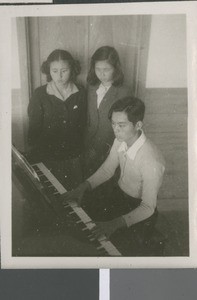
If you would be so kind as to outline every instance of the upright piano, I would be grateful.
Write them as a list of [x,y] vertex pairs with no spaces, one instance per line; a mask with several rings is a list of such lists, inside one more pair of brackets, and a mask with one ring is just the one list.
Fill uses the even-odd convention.
[[12,256],[104,256],[120,256],[121,254],[115,245],[103,235],[98,240],[93,236],[91,230],[95,225],[86,212],[73,201],[63,204],[60,195],[67,191],[62,185],[45,166],[42,162],[32,165],[26,159],[13,145],[12,150]]

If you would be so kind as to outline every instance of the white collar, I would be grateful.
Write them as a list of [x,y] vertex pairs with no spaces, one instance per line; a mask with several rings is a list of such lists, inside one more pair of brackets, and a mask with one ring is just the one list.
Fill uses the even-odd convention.
[[122,152],[122,151],[127,153],[128,157],[133,160],[134,160],[136,155],[138,151],[142,146],[146,140],[146,137],[143,131],[144,130],[141,130],[141,134],[139,138],[136,140],[132,146],[128,148],[127,144],[125,143],[127,142],[123,142],[121,143],[119,149],[118,147],[118,152]]
[[64,101],[65,100],[71,95],[77,92],[78,92],[78,88],[77,87],[74,83],[70,82],[65,90],[65,91],[64,95],[61,94],[57,88],[54,82],[52,81],[50,81],[47,85],[46,92],[47,90],[47,94],[56,96],[58,98]]
[[112,82],[111,82],[106,86],[104,86],[101,82],[97,90],[96,91],[97,95],[98,94],[106,93],[112,85]]

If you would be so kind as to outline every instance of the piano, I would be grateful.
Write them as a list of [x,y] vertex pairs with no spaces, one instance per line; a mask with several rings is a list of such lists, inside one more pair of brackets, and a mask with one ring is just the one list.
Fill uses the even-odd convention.
[[67,191],[66,189],[46,167],[42,162],[31,165],[19,151],[13,145],[12,150],[12,162],[13,167],[12,176],[13,179],[12,184],[12,256],[121,256],[121,254],[115,245],[103,235],[98,240],[93,236],[91,230],[95,225],[86,212],[73,201],[63,204],[59,196]]

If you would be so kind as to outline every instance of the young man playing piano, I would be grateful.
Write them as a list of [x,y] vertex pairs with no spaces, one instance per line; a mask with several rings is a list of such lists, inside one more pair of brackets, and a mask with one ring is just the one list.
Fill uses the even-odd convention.
[[[142,129],[145,109],[145,105],[140,99],[132,97],[126,97],[119,100],[113,104],[109,112],[109,116],[115,136],[114,142],[110,152],[106,160],[96,172],[74,190],[62,195],[65,202],[69,200],[76,200],[96,223],[92,233],[98,238],[103,233],[108,237],[121,239],[125,236],[129,243],[134,238],[137,249],[140,242],[143,248],[144,241],[147,240],[154,226],[157,213],[156,207],[157,203],[157,195],[162,182],[164,171],[164,160],[161,154],[157,148],[145,135]],[[118,182],[110,180],[119,166],[120,168],[120,174]],[[134,250],[134,255],[137,255]]]

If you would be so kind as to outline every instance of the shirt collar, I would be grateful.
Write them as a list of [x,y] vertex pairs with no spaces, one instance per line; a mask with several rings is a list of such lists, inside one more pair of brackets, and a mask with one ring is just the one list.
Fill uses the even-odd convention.
[[129,158],[133,160],[134,160],[138,151],[142,146],[146,140],[146,137],[143,131],[144,130],[141,130],[141,134],[140,137],[136,140],[132,146],[128,148],[127,144],[124,142],[121,143],[119,149],[118,147],[118,152],[126,152]]
[[97,95],[105,93],[108,91],[112,84],[112,82],[108,82],[110,83],[106,86],[105,86],[101,83],[96,91]]
[[74,83],[70,82],[68,85],[67,89],[65,90],[64,95],[61,95],[61,94],[57,88],[54,82],[52,81],[50,81],[47,85],[47,89],[46,89],[48,94],[51,95],[53,95],[60,99],[64,101],[65,100],[71,95],[77,92],[78,92],[78,88],[77,87]]

